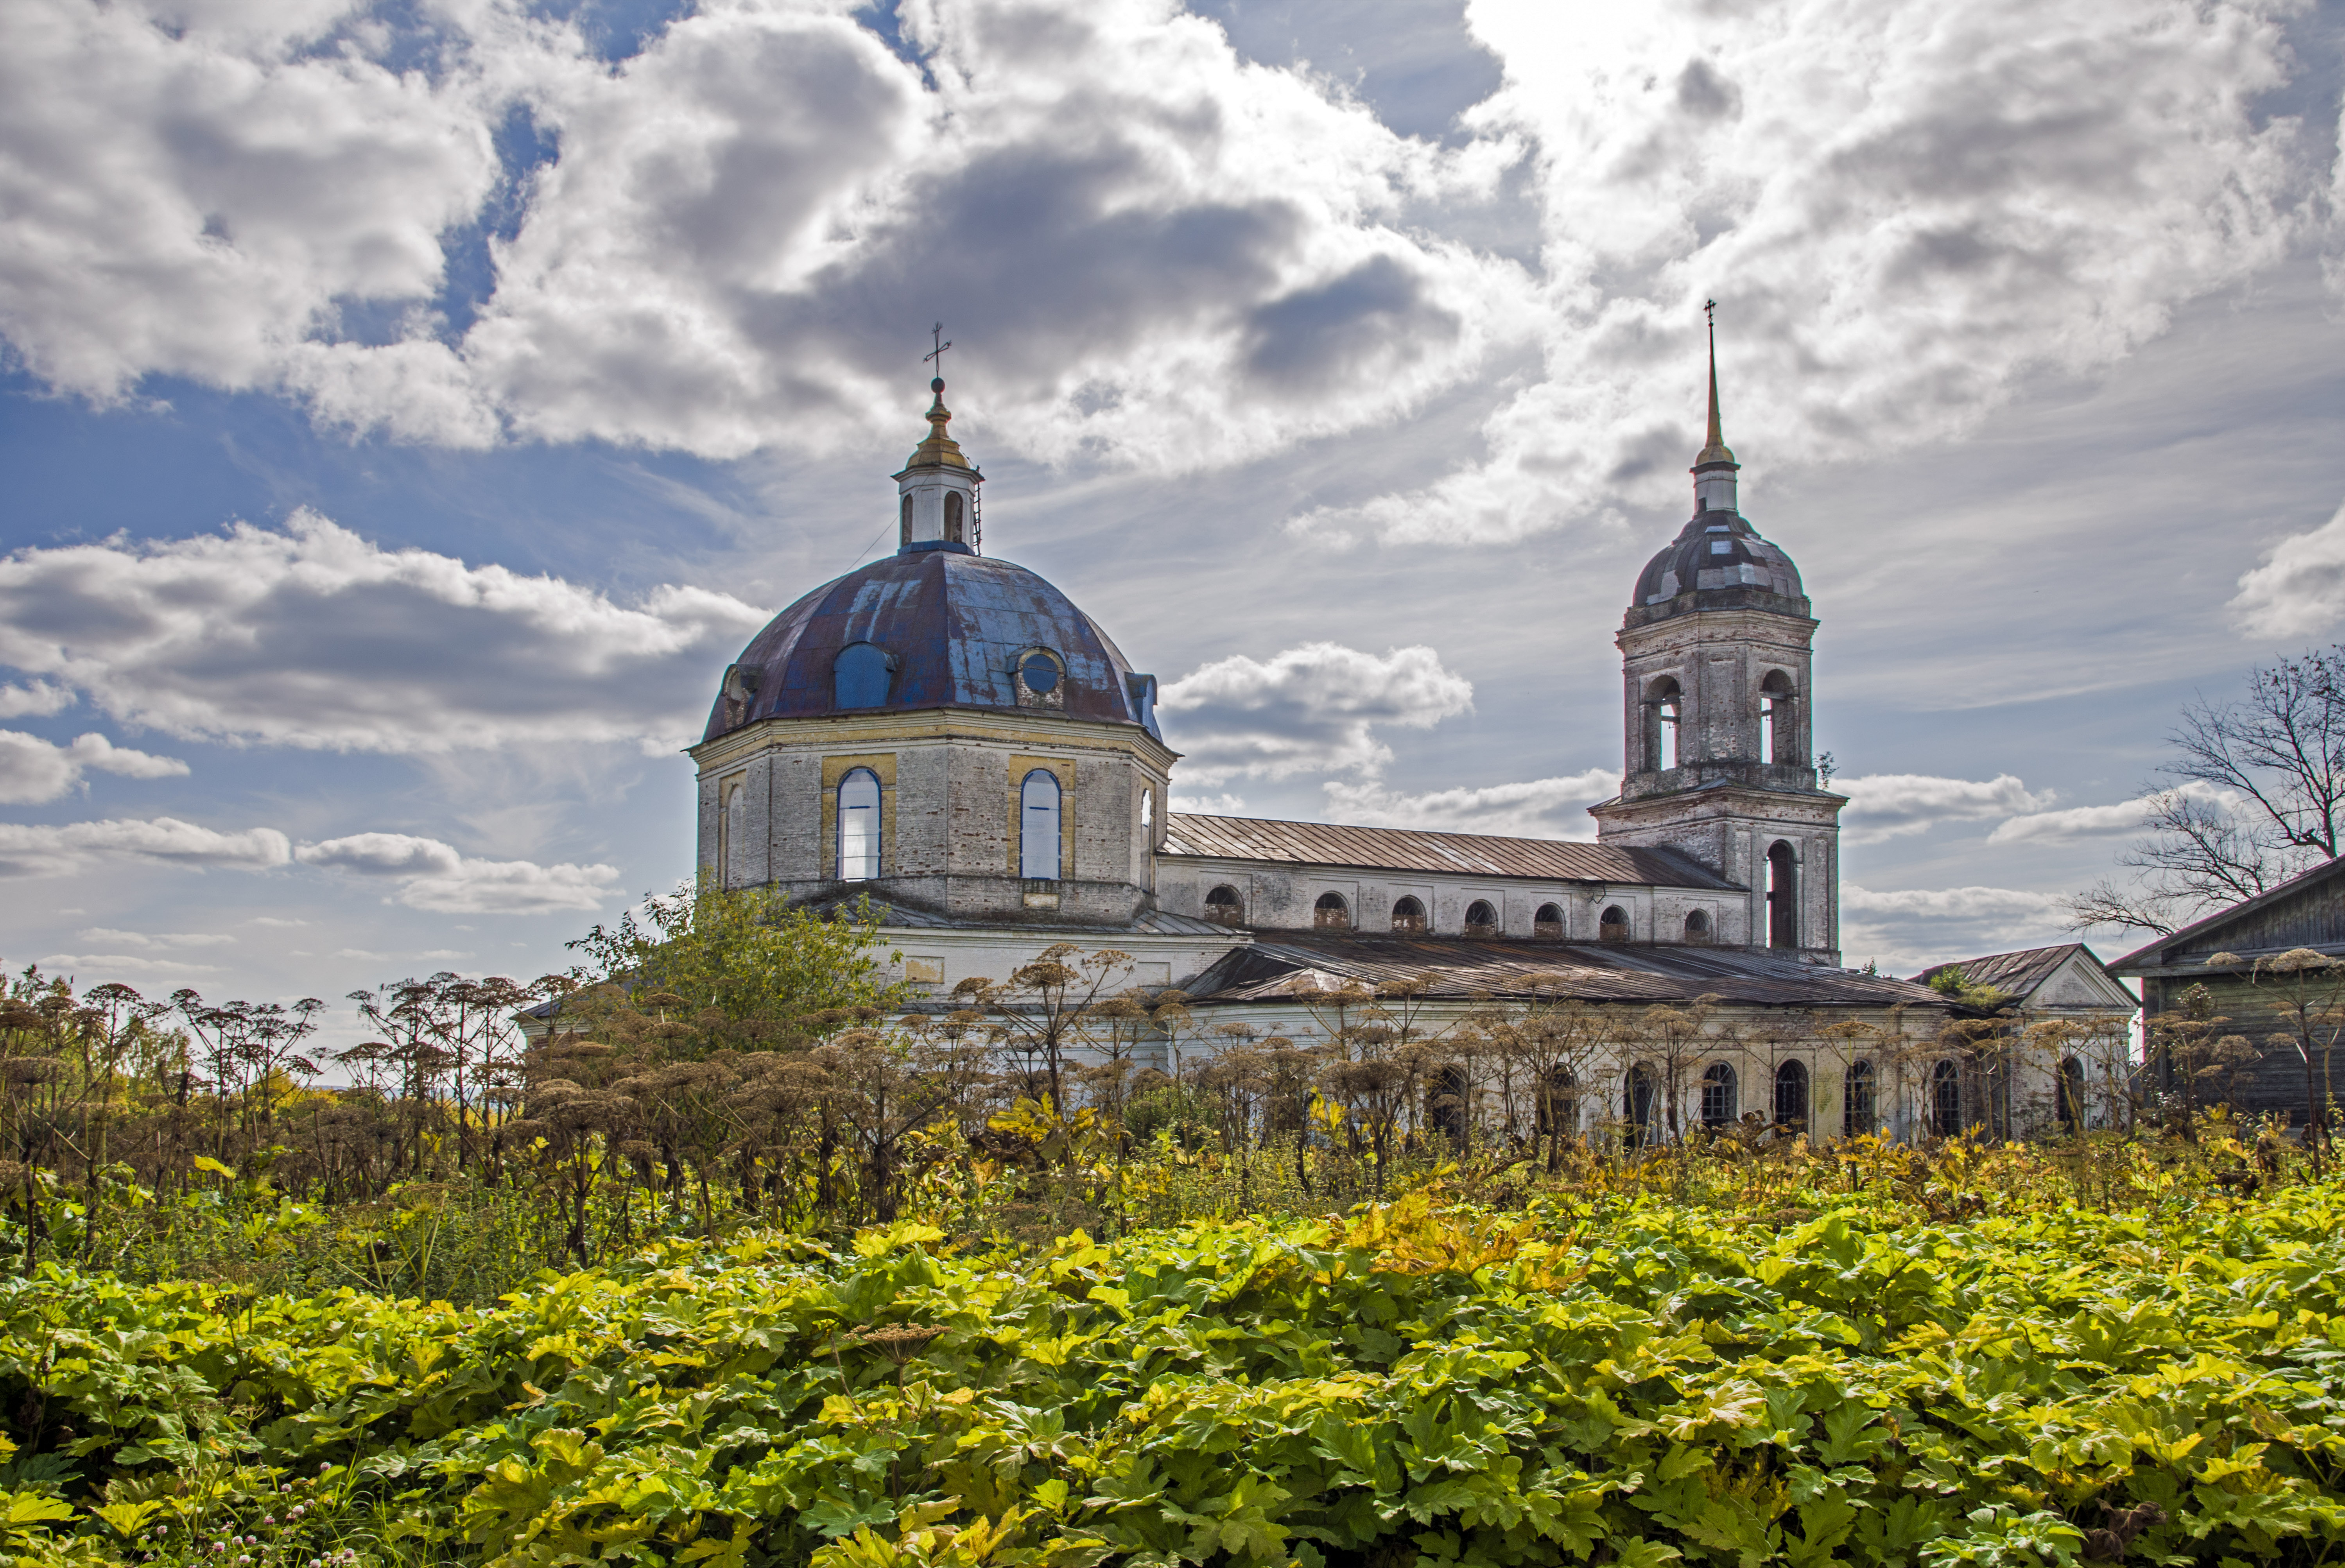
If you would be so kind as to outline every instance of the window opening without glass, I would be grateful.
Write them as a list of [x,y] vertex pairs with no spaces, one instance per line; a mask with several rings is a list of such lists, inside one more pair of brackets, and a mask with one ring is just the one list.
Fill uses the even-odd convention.
[[1204,903],[1205,918],[1220,924],[1236,926],[1244,923],[1243,901],[1237,891],[1229,885],[1214,886],[1206,895]]
[[1627,942],[1629,938],[1630,930],[1629,916],[1621,906],[1614,905],[1604,909],[1599,921],[1599,939],[1606,942]]
[[1778,948],[1793,948],[1799,946],[1796,857],[1789,843],[1778,840],[1768,851],[1768,879],[1769,946]]
[[1845,1081],[1842,1131],[1844,1137],[1869,1136],[1876,1130],[1874,1067],[1870,1061],[1860,1060],[1851,1064]]
[[1564,936],[1564,923],[1563,913],[1559,905],[1548,904],[1539,906],[1534,916],[1534,936],[1544,939],[1559,940]]
[[1959,1069],[1952,1060],[1941,1060],[1932,1070],[1932,1131],[1937,1137],[1955,1137],[1962,1132],[1964,1124]]
[[1469,905],[1465,916],[1466,934],[1470,936],[1486,937],[1497,936],[1498,918],[1495,908],[1489,902],[1477,900]]
[[843,881],[872,880],[880,875],[882,835],[882,795],[878,776],[869,769],[855,768],[843,776],[838,788],[837,805],[838,876]]
[[1697,910],[1690,913],[1686,916],[1683,926],[1683,940],[1690,944],[1707,944],[1711,939],[1711,933],[1709,916],[1705,912]]
[[1798,1059],[1788,1059],[1778,1065],[1774,1074],[1774,1098],[1773,1120],[1779,1125],[1792,1128],[1804,1128],[1808,1122],[1810,1079],[1806,1065]]
[[1426,921],[1424,905],[1413,896],[1404,896],[1393,905],[1390,927],[1396,933],[1421,933],[1426,930]]
[[1721,1128],[1734,1122],[1739,1115],[1737,1077],[1731,1066],[1722,1062],[1711,1064],[1704,1072],[1701,1082],[1701,1114],[1704,1126],[1712,1128]]
[[1020,789],[1020,877],[1031,880],[1060,880],[1061,874],[1061,811],[1060,781],[1051,772],[1037,769],[1027,775]]
[[1351,924],[1347,902],[1341,895],[1329,891],[1320,895],[1315,904],[1314,914],[1314,927],[1332,929],[1347,929]]

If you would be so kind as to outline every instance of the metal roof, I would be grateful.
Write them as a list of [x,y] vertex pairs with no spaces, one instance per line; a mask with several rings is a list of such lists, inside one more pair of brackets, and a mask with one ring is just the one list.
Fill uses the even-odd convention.
[[1431,976],[1430,997],[1463,999],[1479,995],[1519,998],[1536,994],[1534,976],[1561,976],[1561,996],[1590,1002],[1646,1004],[1684,1002],[1710,994],[1727,1003],[1782,1007],[1881,1008],[1904,1004],[1944,1008],[1947,999],[1909,981],[1801,963],[1760,949],[1523,941],[1257,934],[1254,946],[1226,955],[1192,985],[1190,1000],[1201,1006],[1285,1001],[1306,976],[1324,986],[1355,979],[1369,985]]
[[[932,930],[969,930],[1024,934],[1061,933],[1070,936],[1162,936],[1210,938],[1223,943],[1244,943],[1248,933],[1231,926],[1157,909],[1143,910],[1131,923],[1071,922],[1038,917],[1013,920],[998,915],[963,917],[875,898],[869,900],[869,910],[882,929]],[[853,916],[863,895],[842,894],[809,902],[805,907],[818,915]]]
[[2047,981],[2073,956],[2081,952],[2088,963],[2105,968],[2097,956],[2083,943],[2072,943],[1987,956],[1974,959],[1937,965],[1913,977],[1915,984],[1925,984],[1948,969],[1959,968],[1968,983],[1991,986],[2014,996],[2025,998]]
[[1698,610],[1750,606],[1802,617],[1812,613],[1797,568],[1782,549],[1763,539],[1738,511],[1713,510],[1695,513],[1673,541],[1649,561],[1636,581],[1628,622],[1636,625]]
[[[1086,720],[1139,724],[1156,733],[1152,678],[1137,674],[1103,631],[1043,577],[1007,561],[975,556],[964,545],[931,541],[911,545],[814,590],[789,606],[747,644],[727,678],[740,693],[720,693],[713,707],[705,741],[766,719],[949,707],[1018,710],[1020,706],[1013,666],[1022,653],[1038,647],[1055,652],[1064,668],[1062,707],[1030,711]],[[886,701],[870,708],[841,709],[837,703],[835,666],[841,651],[855,643],[873,643],[889,658]]]
[[1398,870],[1449,875],[1743,891],[1688,857],[1669,851],[1541,839],[1174,813],[1167,814],[1166,854],[1321,865]]
[[[2188,956],[2192,946],[2205,946],[2205,938],[2225,926],[2246,920],[2309,891],[2326,880],[2345,875],[2345,856],[2322,862],[2258,895],[2219,910],[2167,936],[2163,936],[2115,961],[2109,967],[2119,976],[2147,976]],[[2345,944],[2318,941],[2289,942],[2288,946],[2306,946],[2333,955],[2345,951]]]

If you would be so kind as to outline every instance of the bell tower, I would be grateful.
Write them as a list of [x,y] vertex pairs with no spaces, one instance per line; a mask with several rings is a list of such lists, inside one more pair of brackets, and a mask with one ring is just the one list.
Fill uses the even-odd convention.
[[1738,463],[1723,438],[1711,327],[1707,439],[1693,466],[1696,511],[1674,541],[1644,567],[1615,642],[1623,655],[1625,755],[1620,794],[1592,809],[1601,843],[1678,850],[1749,890],[1742,942],[1815,963],[1838,965],[1838,814],[1847,799],[1822,787],[1812,756],[1812,640],[1817,625],[1793,561],[1739,513]]

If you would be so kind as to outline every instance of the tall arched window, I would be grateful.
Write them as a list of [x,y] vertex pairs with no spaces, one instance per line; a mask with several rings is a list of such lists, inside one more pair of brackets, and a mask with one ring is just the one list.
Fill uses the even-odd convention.
[[1153,788],[1143,788],[1141,794],[1140,809],[1140,823],[1145,835],[1153,828]]
[[1877,1130],[1874,1067],[1870,1061],[1858,1060],[1849,1066],[1844,1087],[1842,1136],[1847,1137],[1870,1136]]
[[1792,761],[1796,753],[1796,730],[1792,721],[1794,697],[1789,677],[1781,671],[1771,671],[1762,681],[1761,690],[1761,763],[1771,764]]
[[844,709],[882,706],[888,699],[891,678],[891,660],[885,651],[871,642],[857,642],[841,649],[834,663],[835,706]]
[[1061,877],[1061,807],[1060,782],[1052,773],[1038,768],[1025,776],[1020,792],[1020,874],[1022,878],[1056,881]]
[[1683,693],[1676,679],[1663,676],[1650,687],[1646,705],[1646,751],[1649,767],[1664,771],[1679,767],[1680,759],[1680,746],[1683,713]]
[[1568,1067],[1559,1067],[1549,1069],[1535,1105],[1535,1127],[1538,1134],[1549,1137],[1568,1136],[1577,1131],[1579,1123],[1578,1085],[1575,1074]]
[[1939,1137],[1954,1137],[1962,1133],[1964,1125],[1959,1068],[1953,1060],[1940,1060],[1933,1069],[1931,1084],[1931,1118],[1933,1134]]
[[2078,1058],[2069,1056],[2059,1064],[2057,1083],[2059,1124],[2065,1132],[2074,1133],[2083,1130],[2086,1125],[2086,1076],[2084,1067]]
[[1639,1064],[1630,1067],[1624,1087],[1623,1116],[1627,1124],[1625,1140],[1632,1148],[1660,1142],[1660,1107],[1654,1075],[1649,1067]]
[[964,501],[959,491],[948,491],[945,497],[944,509],[944,539],[949,542],[965,543]]
[[1423,933],[1426,927],[1426,918],[1424,905],[1413,896],[1404,896],[1394,904],[1391,915],[1391,929],[1397,933]]
[[1232,926],[1244,924],[1244,912],[1241,895],[1233,886],[1223,885],[1215,886],[1207,893],[1204,902],[1205,919]]
[[1711,931],[1710,918],[1706,912],[1696,910],[1686,915],[1683,926],[1683,939],[1687,944],[1706,945],[1711,940]]
[[1768,880],[1769,946],[1778,948],[1795,948],[1800,946],[1796,855],[1788,842],[1778,841],[1767,851]]
[[1347,902],[1341,895],[1334,892],[1328,892],[1320,895],[1315,904],[1314,914],[1314,925],[1316,928],[1343,930],[1350,928],[1351,921]]
[[899,548],[907,547],[912,542],[913,497],[908,492],[901,497],[899,511]]
[[1599,929],[1599,939],[1604,942],[1623,943],[1629,941],[1630,932],[1629,917],[1624,908],[1617,905],[1606,907],[1601,916]]
[[742,875],[739,863],[746,855],[747,842],[746,817],[747,794],[743,783],[729,783],[726,789],[720,829],[718,880],[722,886],[735,886]]
[[1731,1066],[1720,1061],[1706,1068],[1701,1078],[1701,1114],[1703,1124],[1710,1128],[1721,1128],[1734,1122],[1740,1115],[1737,1076]]
[[878,877],[881,872],[882,832],[882,797],[878,778],[870,769],[855,768],[840,780],[837,794],[838,864],[840,880],[861,881]]
[[1462,1067],[1453,1064],[1436,1068],[1429,1088],[1428,1102],[1429,1119],[1434,1129],[1462,1147],[1468,1139],[1472,1109],[1470,1079]]
[[1554,903],[1539,905],[1534,916],[1534,936],[1541,939],[1558,940],[1564,936],[1564,918],[1561,907]]
[[1465,934],[1473,937],[1490,937],[1497,935],[1498,918],[1496,909],[1489,902],[1477,900],[1469,905],[1465,916]]
[[1810,1077],[1805,1063],[1795,1058],[1782,1061],[1775,1069],[1773,1119],[1777,1125],[1804,1131],[1809,1121]]

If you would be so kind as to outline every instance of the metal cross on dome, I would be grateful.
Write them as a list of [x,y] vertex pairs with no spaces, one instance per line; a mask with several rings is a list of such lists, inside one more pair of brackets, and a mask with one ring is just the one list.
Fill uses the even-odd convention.
[[941,376],[941,354],[953,346],[951,342],[941,339],[942,325],[939,320],[932,329],[932,339],[936,345],[931,354],[923,358],[922,363],[935,362],[938,376]]
[[1716,300],[1708,298],[1705,302],[1704,308],[1707,319],[1714,327],[1714,313],[1716,307]]

